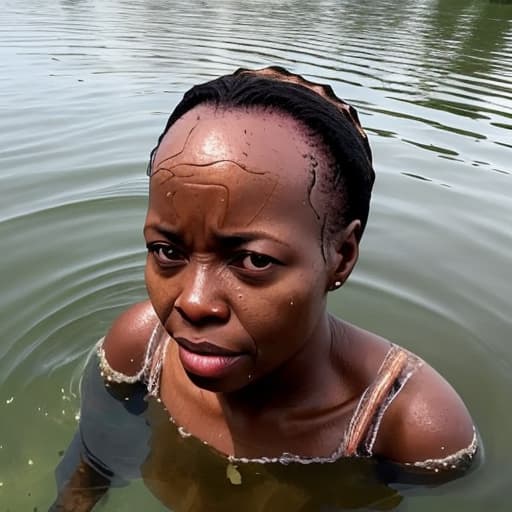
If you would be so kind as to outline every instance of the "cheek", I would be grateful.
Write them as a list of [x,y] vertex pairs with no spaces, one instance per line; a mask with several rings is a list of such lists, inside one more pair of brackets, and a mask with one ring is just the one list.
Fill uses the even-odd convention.
[[312,331],[317,325],[321,315],[325,312],[326,301],[325,294],[320,291],[317,283],[311,283],[311,287],[302,286],[294,291],[294,293],[290,293],[290,298],[281,306],[284,318],[290,326],[295,336],[303,338],[310,336]]
[[325,293],[319,284],[318,280],[294,279],[281,283],[277,286],[265,290],[256,291],[253,300],[246,301],[239,313],[244,317],[244,326],[261,350],[272,349],[277,345],[288,346],[292,344],[297,345],[310,336],[324,312],[326,305]]
[[160,277],[151,267],[150,261],[147,261],[145,269],[145,281],[147,293],[154,310],[161,322],[164,323],[170,314],[174,303],[172,285],[168,282]]

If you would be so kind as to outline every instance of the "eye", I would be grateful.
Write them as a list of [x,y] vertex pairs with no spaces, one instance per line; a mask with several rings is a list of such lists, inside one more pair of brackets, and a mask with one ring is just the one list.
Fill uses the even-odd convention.
[[252,272],[259,272],[263,271],[268,270],[274,265],[278,263],[275,259],[269,256],[258,253],[252,252],[250,253],[246,253],[242,255],[236,260],[234,264],[240,268]]
[[168,244],[158,243],[148,243],[147,246],[148,251],[153,254],[154,257],[160,265],[168,267],[172,267],[181,265],[185,262],[185,258],[183,254],[177,249],[173,246]]

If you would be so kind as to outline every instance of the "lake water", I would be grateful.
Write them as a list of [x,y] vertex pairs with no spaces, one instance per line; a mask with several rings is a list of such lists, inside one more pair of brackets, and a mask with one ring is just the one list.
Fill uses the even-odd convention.
[[[63,0],[54,2],[1,0],[0,31],[0,270],[2,289],[0,308],[0,512],[45,511],[54,495],[53,471],[76,426],[78,380],[88,351],[120,310],[145,296],[143,273],[145,251],[141,233],[148,185],[145,170],[148,154],[179,96],[193,84],[243,66],[253,68],[276,64],[333,86],[337,93],[357,107],[373,146],[377,179],[369,225],[363,241],[360,262],[349,283],[331,299],[331,309],[340,316],[375,331],[417,352],[448,378],[466,402],[486,444],[483,463],[467,477],[435,489],[415,493],[403,501],[400,511],[507,511],[512,500],[512,334],[512,3],[480,0],[375,0],[371,2],[267,0],[256,2],[228,0]],[[127,488],[113,491],[99,510],[114,511],[163,509],[139,481]]]

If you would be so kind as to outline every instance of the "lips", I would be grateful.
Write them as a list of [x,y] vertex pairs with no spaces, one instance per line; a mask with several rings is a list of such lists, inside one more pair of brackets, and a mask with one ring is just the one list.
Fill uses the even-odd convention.
[[193,342],[185,338],[181,337],[174,338],[179,345],[189,351],[196,354],[200,355],[223,356],[236,356],[241,355],[241,353],[220,347],[219,346],[209,342]]
[[231,370],[245,358],[249,354],[242,352],[236,352],[208,342],[194,342],[181,337],[175,338],[179,348],[179,356],[184,369],[188,372],[201,377],[214,378],[219,378],[223,376]]

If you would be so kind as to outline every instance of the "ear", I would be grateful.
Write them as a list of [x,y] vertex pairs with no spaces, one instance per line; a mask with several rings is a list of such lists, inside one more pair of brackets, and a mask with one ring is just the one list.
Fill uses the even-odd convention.
[[328,290],[331,291],[336,289],[343,285],[348,278],[354,267],[358,259],[359,253],[359,240],[361,229],[361,223],[359,219],[355,219],[333,240],[330,250],[331,266],[332,270],[330,274],[330,278],[328,284]]

